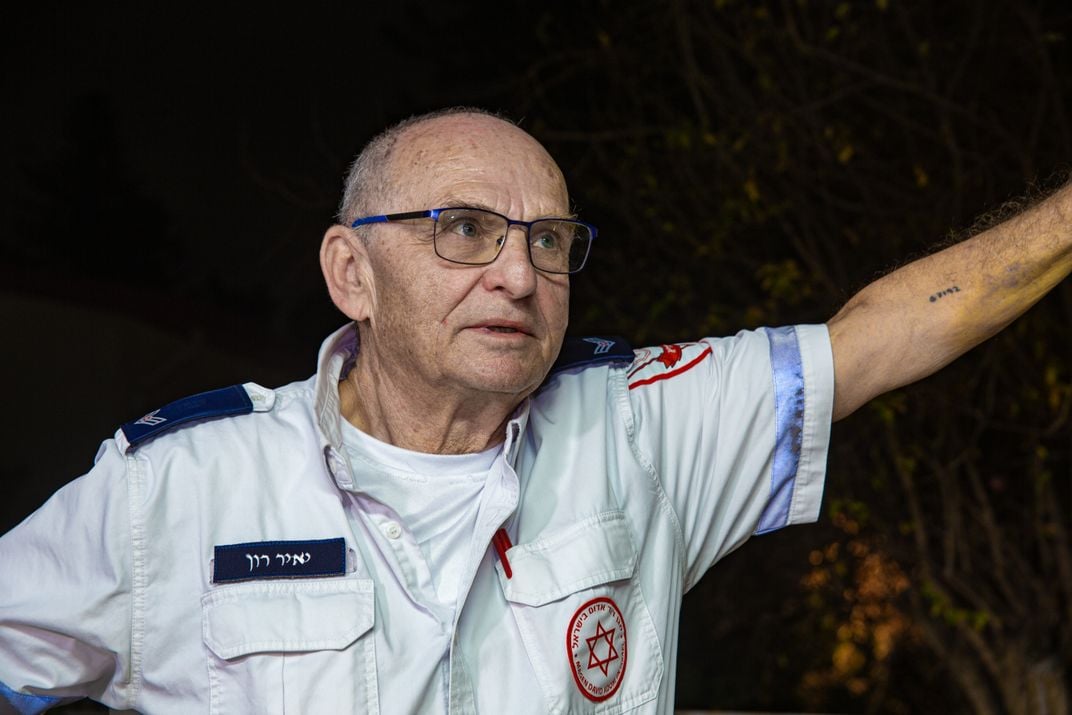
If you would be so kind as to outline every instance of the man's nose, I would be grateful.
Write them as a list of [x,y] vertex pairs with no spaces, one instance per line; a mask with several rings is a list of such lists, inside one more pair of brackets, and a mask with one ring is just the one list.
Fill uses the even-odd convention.
[[503,244],[498,255],[485,272],[484,277],[488,289],[504,289],[514,298],[522,297],[533,292],[536,286],[536,268],[532,265],[529,251],[527,230],[525,226],[511,225],[502,239]]

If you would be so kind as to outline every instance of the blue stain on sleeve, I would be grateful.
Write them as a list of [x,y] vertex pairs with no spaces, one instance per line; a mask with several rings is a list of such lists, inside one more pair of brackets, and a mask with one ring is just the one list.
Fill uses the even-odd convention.
[[21,715],[35,715],[46,710],[60,702],[60,697],[55,697],[18,693],[0,681],[0,697],[13,707],[15,712]]
[[771,475],[770,494],[756,530],[757,534],[781,528],[787,524],[801,454],[805,408],[805,389],[799,344],[795,328],[789,326],[774,329],[764,328],[769,340],[775,403],[775,439]]

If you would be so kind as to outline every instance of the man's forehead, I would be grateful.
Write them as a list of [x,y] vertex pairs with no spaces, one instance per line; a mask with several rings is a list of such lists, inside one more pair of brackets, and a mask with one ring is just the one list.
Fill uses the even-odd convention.
[[505,184],[502,189],[524,190],[545,194],[545,199],[558,203],[568,200],[563,176],[554,160],[536,140],[518,127],[499,119],[478,115],[460,115],[437,118],[410,128],[400,136],[391,157],[390,175],[400,190],[404,187],[417,191],[429,200],[461,199],[472,191],[474,201],[482,198],[488,184]]

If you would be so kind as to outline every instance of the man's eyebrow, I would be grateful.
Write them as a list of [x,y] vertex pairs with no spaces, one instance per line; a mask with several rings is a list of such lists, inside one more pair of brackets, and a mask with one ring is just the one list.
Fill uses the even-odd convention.
[[464,200],[451,197],[447,197],[438,204],[438,207],[445,208],[469,208],[480,209],[494,213],[498,213],[495,209],[479,201]]
[[[468,208],[479,209],[495,213],[501,213],[494,208],[479,201],[463,200],[451,197],[446,197],[436,206],[439,208]],[[568,211],[561,214],[552,214],[537,216],[534,220],[551,219],[555,218],[577,220],[579,216],[573,211]]]

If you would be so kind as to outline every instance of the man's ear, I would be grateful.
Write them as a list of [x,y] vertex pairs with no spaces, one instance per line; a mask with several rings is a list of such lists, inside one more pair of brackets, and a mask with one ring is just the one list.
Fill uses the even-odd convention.
[[333,225],[325,232],[320,251],[320,263],[330,297],[338,309],[353,321],[361,322],[370,319],[374,302],[372,279],[366,244],[348,228],[342,225]]

